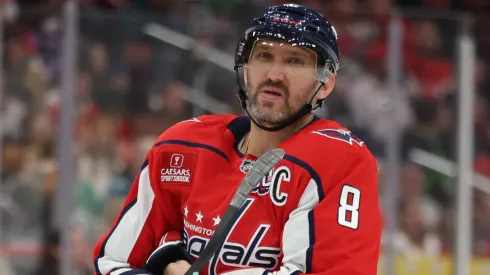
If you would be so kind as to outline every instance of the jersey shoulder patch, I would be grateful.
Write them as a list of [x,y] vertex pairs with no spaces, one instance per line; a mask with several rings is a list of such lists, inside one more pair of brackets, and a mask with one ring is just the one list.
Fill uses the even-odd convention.
[[356,144],[361,147],[363,146],[364,142],[350,131],[346,129],[332,128],[324,128],[326,129],[321,129],[312,131],[313,134],[316,134],[327,138],[344,142],[350,144],[351,146],[355,144]]

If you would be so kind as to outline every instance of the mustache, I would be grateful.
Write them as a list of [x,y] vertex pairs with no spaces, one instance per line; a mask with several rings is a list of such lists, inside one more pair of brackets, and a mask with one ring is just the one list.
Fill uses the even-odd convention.
[[267,87],[272,87],[282,89],[286,96],[290,95],[289,94],[289,91],[287,87],[283,82],[279,81],[273,81],[269,79],[269,80],[266,81],[262,83],[257,87],[257,91],[260,91],[262,88]]

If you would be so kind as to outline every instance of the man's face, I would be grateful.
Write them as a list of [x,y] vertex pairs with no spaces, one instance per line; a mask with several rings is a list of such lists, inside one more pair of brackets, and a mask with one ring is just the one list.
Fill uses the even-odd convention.
[[245,69],[246,83],[250,102],[248,107],[250,114],[258,123],[269,127],[278,125],[284,122],[301,109],[305,103],[309,101],[320,84],[317,78],[316,57],[315,53],[306,49],[289,44],[270,40],[258,40],[255,45]]

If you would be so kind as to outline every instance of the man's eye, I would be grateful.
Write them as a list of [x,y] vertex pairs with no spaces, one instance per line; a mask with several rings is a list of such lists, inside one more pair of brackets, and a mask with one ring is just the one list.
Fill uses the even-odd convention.
[[272,59],[272,55],[270,53],[266,52],[261,52],[257,54],[257,58],[261,59],[262,60],[268,60]]
[[303,65],[305,64],[304,61],[298,58],[291,58],[289,61],[290,64],[297,65]]

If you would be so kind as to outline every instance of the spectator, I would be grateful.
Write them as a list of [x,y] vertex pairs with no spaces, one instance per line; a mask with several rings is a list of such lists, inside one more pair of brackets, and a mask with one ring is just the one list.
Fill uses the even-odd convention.
[[404,257],[411,259],[422,259],[428,257],[436,257],[440,255],[441,251],[441,243],[437,235],[432,231],[428,229],[427,221],[423,216],[424,209],[421,206],[418,197],[404,200],[401,204],[400,211],[400,230],[394,237],[396,249],[398,253]]
[[413,50],[406,53],[409,57],[405,59],[407,61],[405,65],[408,72],[416,77],[419,83],[421,97],[432,97],[443,98],[450,89],[454,88],[454,74],[453,61],[446,57],[443,52],[440,34],[436,24],[430,21],[421,21],[413,23],[410,29],[411,31],[409,40]]

